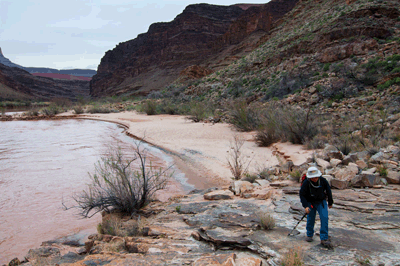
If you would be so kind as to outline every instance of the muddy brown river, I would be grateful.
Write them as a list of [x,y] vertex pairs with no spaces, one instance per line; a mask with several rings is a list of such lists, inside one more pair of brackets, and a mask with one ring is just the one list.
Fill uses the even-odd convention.
[[[73,206],[72,195],[85,189],[90,180],[88,172],[94,172],[94,165],[106,151],[109,145],[128,147],[135,141],[123,133],[123,128],[111,123],[87,120],[64,120],[60,121],[22,121],[0,122],[0,265],[5,264],[15,257],[22,259],[30,249],[39,247],[42,242],[78,233],[83,236],[96,232],[96,226],[100,221],[100,214],[88,219],[83,219],[77,215],[77,210],[63,210],[62,202],[69,206]],[[184,175],[174,168],[174,178],[170,183],[165,191],[158,193],[158,197],[162,200],[166,200],[169,196],[182,193],[189,190],[193,187],[185,183]],[[167,166],[173,163],[172,159],[159,150],[146,146],[149,150],[152,158],[156,166]]]

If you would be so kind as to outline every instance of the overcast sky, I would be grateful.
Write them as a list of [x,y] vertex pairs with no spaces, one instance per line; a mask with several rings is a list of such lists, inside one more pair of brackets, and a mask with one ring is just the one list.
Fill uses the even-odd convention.
[[[0,0],[0,46],[5,57],[17,64],[27,67],[46,67],[59,69],[80,68],[96,69],[106,51],[112,49],[119,43],[136,38],[138,34],[146,32],[151,24],[157,22],[169,22],[182,12],[187,5],[197,3],[192,1],[181,0],[175,1],[143,0]],[[270,0],[254,0],[250,1],[240,0],[210,0],[209,4],[228,5],[239,3],[266,3]]]

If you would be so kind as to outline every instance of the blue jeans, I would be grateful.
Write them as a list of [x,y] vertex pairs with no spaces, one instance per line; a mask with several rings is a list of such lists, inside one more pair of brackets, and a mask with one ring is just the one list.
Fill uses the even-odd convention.
[[328,208],[326,200],[323,200],[322,202],[315,206],[313,204],[313,208],[309,211],[311,212],[307,215],[307,223],[306,228],[308,237],[312,237],[314,234],[314,228],[316,213],[318,212],[321,222],[320,233],[320,237],[321,241],[323,240],[327,240],[328,238]]

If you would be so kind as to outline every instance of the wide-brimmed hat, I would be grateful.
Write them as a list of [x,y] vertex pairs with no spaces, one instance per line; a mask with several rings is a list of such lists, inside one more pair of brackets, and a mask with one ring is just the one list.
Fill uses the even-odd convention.
[[309,167],[306,174],[307,178],[311,178],[320,177],[322,174],[317,167]]

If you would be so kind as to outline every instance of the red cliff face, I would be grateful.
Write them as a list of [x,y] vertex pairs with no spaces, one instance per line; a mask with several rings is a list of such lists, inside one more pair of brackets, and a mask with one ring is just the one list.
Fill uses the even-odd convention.
[[216,65],[211,60],[230,46],[238,44],[251,34],[258,31],[268,32],[271,28],[273,22],[280,18],[293,7],[298,0],[277,0],[264,5],[246,5],[220,6],[204,4],[189,5],[186,9],[171,22],[165,23],[156,23],[151,25],[147,33],[141,34],[135,39],[119,44],[112,50],[108,51],[102,59],[96,75],[91,79],[91,96],[102,96],[126,93],[146,93],[152,90],[162,88],[177,79],[182,70],[190,66],[196,65],[205,66],[212,69]]

